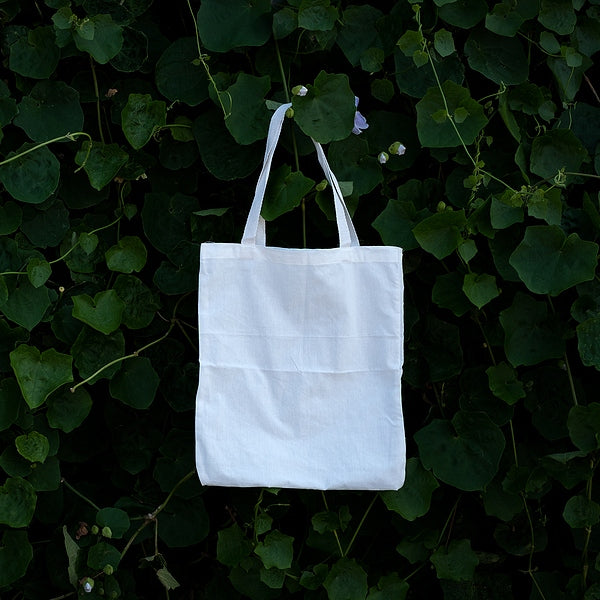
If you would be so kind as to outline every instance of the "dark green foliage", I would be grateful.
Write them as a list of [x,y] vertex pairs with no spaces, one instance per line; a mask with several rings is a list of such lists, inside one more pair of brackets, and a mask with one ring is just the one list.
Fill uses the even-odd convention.
[[[145,598],[364,600],[502,600],[510,598],[589,600],[600,596],[600,493],[593,481],[600,457],[600,288],[597,263],[600,232],[600,114],[596,60],[600,47],[600,11],[597,0],[452,0],[377,2],[350,0],[192,0],[178,3],[146,0],[0,1],[3,72],[0,94],[0,597],[34,600],[66,598]],[[405,249],[405,354],[403,396],[408,453],[406,487],[379,493],[202,488],[194,469],[194,406],[198,372],[196,298],[199,245],[207,241],[239,241],[258,174],[271,111],[286,100],[292,102],[263,206],[270,245],[328,247],[337,243],[331,199],[308,136],[323,142],[363,243],[398,245]]]

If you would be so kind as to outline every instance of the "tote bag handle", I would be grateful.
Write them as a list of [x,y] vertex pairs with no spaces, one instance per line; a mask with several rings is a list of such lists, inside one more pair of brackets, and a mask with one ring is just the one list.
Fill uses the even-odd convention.
[[[287,109],[293,106],[288,103],[278,107],[272,117],[269,128],[263,165],[257,184],[255,194],[247,220],[241,243],[247,245],[255,245],[264,246],[266,242],[265,229],[265,221],[260,214],[262,206],[273,157],[280,134]],[[334,204],[340,247],[359,246],[358,238],[349,213],[343,198],[338,182],[327,161],[321,145],[313,139],[319,161],[325,176],[333,191]]]

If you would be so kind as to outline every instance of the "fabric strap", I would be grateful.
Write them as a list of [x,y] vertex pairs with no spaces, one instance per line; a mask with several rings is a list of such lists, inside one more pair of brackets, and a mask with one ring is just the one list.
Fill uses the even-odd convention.
[[[263,165],[258,180],[254,197],[248,217],[241,242],[245,245],[252,245],[265,246],[266,242],[265,222],[260,214],[263,202],[273,157],[281,131],[286,112],[292,105],[288,103],[278,107],[272,117],[269,128]],[[345,204],[338,182],[330,168],[320,144],[313,139],[317,154],[318,160],[323,170],[325,177],[332,189],[340,247],[359,246],[359,241],[349,213]]]

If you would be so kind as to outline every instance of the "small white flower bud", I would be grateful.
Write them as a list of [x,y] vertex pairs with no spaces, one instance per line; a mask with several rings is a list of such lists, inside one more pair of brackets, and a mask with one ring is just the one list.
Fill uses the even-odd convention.
[[378,156],[378,160],[380,164],[384,164],[388,162],[389,157],[388,153],[384,152],[381,152]]
[[295,95],[300,96],[302,97],[307,95],[308,90],[305,86],[301,85],[298,85],[292,88],[292,94]]
[[402,143],[398,142],[394,142],[394,143],[390,145],[389,150],[390,154],[397,155],[401,156],[405,154],[406,150],[406,148]]

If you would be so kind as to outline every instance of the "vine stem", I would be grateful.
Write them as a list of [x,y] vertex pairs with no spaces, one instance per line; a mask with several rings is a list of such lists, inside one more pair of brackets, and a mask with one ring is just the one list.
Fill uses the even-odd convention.
[[[288,79],[286,76],[284,67],[278,42],[275,39],[275,47],[278,66],[282,80],[286,102],[290,103],[289,84]],[[306,212],[306,201],[304,196],[301,201],[302,229],[303,247],[307,248],[307,235]],[[296,171],[299,172],[300,170],[299,156],[294,128],[292,128],[292,142],[294,157]]]
[[[201,47],[198,28],[197,21],[192,8],[190,0],[187,0],[187,4],[189,9],[194,26],[197,49],[198,49],[198,59],[202,65],[206,73],[208,79],[215,91],[220,106],[224,114],[224,118],[227,119],[231,113],[227,111],[221,99],[222,92],[219,90],[204,58]],[[227,92],[224,93],[229,97],[230,105],[230,111],[231,109],[231,95]]]
[[[333,532],[334,536],[336,540],[339,551],[342,558],[346,556],[345,555],[342,547],[341,544],[338,533],[336,529],[334,529]],[[321,491],[321,493],[325,507],[325,508],[329,513],[329,508],[324,491]]]
[[7,164],[13,161],[42,147],[50,145],[50,144],[65,140],[75,141],[75,137],[83,136],[87,137],[91,143],[92,139],[91,136],[85,132],[75,132],[73,133],[67,133],[63,135],[44,142],[38,144],[24,151],[14,155],[0,162],[0,166]]
[[94,58],[90,54],[90,63],[95,94],[96,96],[96,104],[98,127],[100,139],[103,144],[105,143],[101,119],[101,112],[99,90],[97,78],[95,70]]
[[365,511],[351,539],[346,548],[345,553],[341,556],[347,556],[351,549],[355,540],[357,537],[368,515],[380,494],[375,494],[369,505]]
[[423,42],[422,46],[423,50],[427,55],[436,81],[437,86],[440,92],[446,113],[446,116],[450,122],[463,148],[469,159],[475,168],[488,177],[499,183],[514,193],[518,193],[511,186],[491,173],[480,168],[477,162],[471,154],[458,128],[450,111],[447,100],[436,69],[433,62],[432,56],[426,41],[422,33],[422,26],[419,11],[415,16]]
[[[585,538],[582,553],[582,586],[585,591],[589,567],[588,549],[592,531],[592,526],[585,527]],[[586,488],[586,495],[588,500],[592,501],[592,490],[594,471],[596,466],[593,458],[591,461],[591,474],[587,481]]]
[[196,474],[195,470],[188,473],[176,483],[163,503],[158,506],[153,512],[146,515],[144,523],[137,529],[129,540],[121,553],[121,561],[137,537],[150,523],[155,522],[157,517],[166,507],[175,493],[182,485]]
[[99,506],[97,505],[90,499],[84,495],[76,489],[63,478],[61,478],[61,482],[72,492],[79,497],[85,501],[97,511],[101,510]]
[[128,355],[115,359],[104,365],[94,373],[70,388],[70,392],[74,393],[76,389],[92,380],[106,369],[125,360],[139,356],[140,353],[159,343],[168,337],[177,323],[175,317],[178,307],[181,302],[188,294],[184,294],[177,302],[174,308],[169,327],[165,333],[160,337],[145,345]]
[[[76,243],[66,252],[58,258],[48,262],[48,264],[52,265],[66,259],[80,244],[79,238]],[[120,221],[122,217],[120,215],[116,220],[108,224],[86,233],[89,235],[91,235],[108,228],[114,225]],[[0,273],[0,277],[7,275],[27,275],[27,271],[8,271]]]

